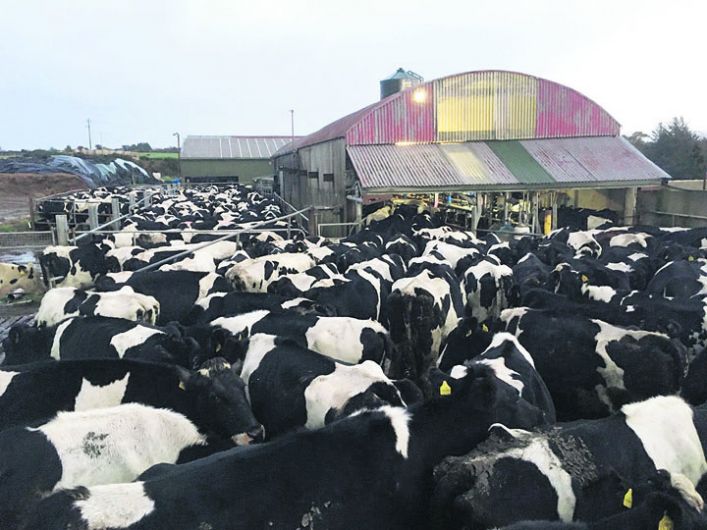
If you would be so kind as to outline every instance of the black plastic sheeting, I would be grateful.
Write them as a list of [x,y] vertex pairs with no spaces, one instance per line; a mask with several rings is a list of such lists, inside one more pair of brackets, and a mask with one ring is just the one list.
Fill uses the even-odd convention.
[[110,185],[150,184],[158,182],[142,168],[134,162],[119,158],[103,163],[67,155],[56,155],[43,159],[36,159],[23,157],[0,159],[0,173],[66,173],[78,176],[91,188]]

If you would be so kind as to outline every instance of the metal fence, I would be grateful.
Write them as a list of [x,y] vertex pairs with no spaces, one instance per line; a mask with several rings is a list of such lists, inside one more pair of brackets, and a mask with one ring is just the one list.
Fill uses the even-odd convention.
[[33,231],[21,231],[19,232],[0,232],[0,250],[28,250],[41,249],[47,246],[54,245],[56,241],[53,231],[45,231],[41,232]]
[[360,229],[361,223],[359,222],[350,222],[346,223],[317,223],[317,235],[321,237],[331,237],[335,238],[340,237],[346,237],[351,235],[356,232],[359,227]]
[[698,226],[703,226],[707,225],[707,216],[703,216],[699,215],[660,211],[652,211],[648,212],[658,216],[670,218],[672,227],[683,226],[682,224],[677,224],[678,220],[681,220],[681,223],[685,220],[696,221]]
[[[305,231],[298,228],[294,228],[290,226],[292,219],[301,214],[304,210],[300,210],[273,220],[266,220],[255,223],[250,227],[246,229],[236,230],[231,232],[211,241],[206,242],[164,259],[138,270],[138,272],[146,271],[155,269],[163,265],[173,262],[214,244],[231,239],[235,239],[238,246],[241,235],[251,235],[255,233],[272,232],[285,231],[288,239],[290,238],[292,230],[300,230],[305,237],[307,235]],[[275,221],[288,221],[288,226],[285,228],[266,228],[261,226]]]
[[311,210],[311,208],[306,208],[299,210],[280,196],[278,193],[273,192],[271,196],[280,206],[281,210],[284,215],[295,213],[294,219],[300,227],[311,234],[309,217],[302,212],[307,212]]

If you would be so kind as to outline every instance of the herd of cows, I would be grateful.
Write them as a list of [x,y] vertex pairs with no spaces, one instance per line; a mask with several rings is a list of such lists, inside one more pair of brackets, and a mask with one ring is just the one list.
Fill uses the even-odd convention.
[[[706,528],[707,460],[707,230],[612,227],[581,231],[561,229],[542,239],[527,236],[507,242],[450,228],[421,207],[404,205],[375,216],[356,234],[336,242],[314,237],[287,237],[276,202],[241,187],[209,187],[167,196],[128,218],[120,232],[84,240],[76,247],[48,247],[40,257],[43,279],[53,286],[44,295],[33,324],[13,327],[3,345],[5,360],[0,369],[0,529],[54,530],[395,529],[574,529],[669,530]],[[225,229],[256,228],[250,235],[202,246]]]

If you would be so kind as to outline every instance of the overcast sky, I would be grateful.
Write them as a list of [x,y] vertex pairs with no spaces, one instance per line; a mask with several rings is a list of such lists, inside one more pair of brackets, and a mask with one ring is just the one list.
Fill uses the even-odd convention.
[[308,133],[379,98],[379,81],[400,66],[416,71],[428,80],[455,73],[481,69],[508,69],[544,77],[573,87],[603,105],[622,125],[622,132],[651,131],[657,123],[681,115],[697,131],[707,132],[707,69],[703,60],[707,42],[707,1],[703,0],[497,0],[489,1],[467,0],[247,0],[0,0],[0,146],[5,149],[87,145],[86,118],[92,119],[95,142],[113,146],[147,140],[154,147],[175,145],[173,134],[290,134],[289,109],[294,108],[296,134]]

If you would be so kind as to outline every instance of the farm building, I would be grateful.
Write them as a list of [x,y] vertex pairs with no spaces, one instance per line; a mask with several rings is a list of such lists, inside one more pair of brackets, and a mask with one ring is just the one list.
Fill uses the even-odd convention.
[[393,197],[427,195],[429,199],[454,204],[455,193],[466,198],[466,210],[473,211],[474,228],[482,217],[502,210],[507,217],[509,207],[525,210],[523,218],[531,231],[539,231],[541,221],[537,211],[559,205],[615,210],[633,222],[637,187],[659,184],[670,176],[642,155],[620,135],[620,124],[601,106],[572,88],[530,75],[504,71],[476,71],[415,83],[281,148],[274,156],[274,166],[283,197],[297,207],[312,205],[332,207],[326,222],[356,222],[361,216],[363,206]]
[[186,137],[181,148],[180,160],[181,174],[184,180],[193,182],[206,181],[220,181],[237,182],[243,184],[251,184],[256,177],[272,176],[273,170],[270,158],[279,148],[292,141],[292,136],[213,136],[191,135]]

